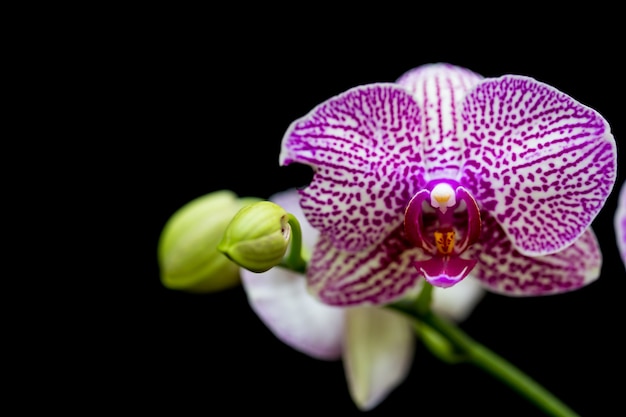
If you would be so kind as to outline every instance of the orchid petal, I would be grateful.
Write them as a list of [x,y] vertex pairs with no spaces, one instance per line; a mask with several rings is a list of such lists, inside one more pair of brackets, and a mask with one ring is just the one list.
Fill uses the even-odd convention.
[[519,252],[529,256],[547,255],[564,249],[585,232],[603,205],[612,189],[616,175],[616,146],[608,124],[597,112],[550,86],[524,76],[504,76],[482,81],[466,98],[463,109],[463,117],[465,124],[465,163],[461,182],[468,188],[485,209],[494,215]]
[[273,333],[282,341],[295,349],[315,358],[329,360],[340,359],[342,352],[342,343],[344,328],[344,309],[322,304],[307,292],[305,276],[277,267],[260,274],[241,269],[242,282],[252,309]]
[[436,313],[458,322],[466,320],[475,307],[482,299],[486,292],[480,282],[471,276],[461,281],[452,287],[446,288],[437,287],[433,288],[431,309]]
[[580,238],[567,248],[554,254],[529,258],[516,250],[493,216],[483,212],[482,239],[468,250],[468,256],[479,260],[471,275],[491,291],[510,296],[537,296],[568,292],[582,287],[596,280],[600,274],[602,257],[596,237],[591,228],[587,229]]
[[619,195],[617,209],[615,214],[614,221],[617,244],[619,251],[620,255],[625,266],[626,266],[626,183],[623,183]]
[[462,127],[461,122],[461,107],[464,96],[484,77],[465,68],[443,63],[435,63],[417,67],[403,74],[396,82],[411,92],[422,110],[422,115],[424,122],[423,144],[427,172],[431,179],[446,177],[451,178],[456,178],[462,164],[462,153],[463,147],[459,133]]
[[398,313],[387,309],[370,307],[347,308],[345,348],[343,358],[345,371],[350,393],[356,405],[363,411],[371,410],[387,397],[391,391],[404,381],[411,367],[415,346],[415,339],[410,320]]
[[376,245],[403,221],[403,212],[406,204],[413,194],[424,184],[422,151],[419,139],[421,120],[420,110],[412,96],[398,85],[382,83],[362,86],[351,89],[317,106],[306,116],[293,122],[288,129],[283,139],[279,161],[281,165],[300,163],[312,166],[315,172],[311,185],[299,191],[302,207],[306,217],[313,227],[329,237],[337,248],[354,252]]
[[403,227],[399,226],[390,236],[377,246],[355,253],[340,250],[333,246],[332,240],[325,235],[321,235],[308,266],[307,277],[310,292],[326,304],[341,306],[364,305],[379,305],[391,302],[401,297],[413,288],[420,277],[418,270],[412,264],[425,257],[421,249],[413,246],[405,237]]

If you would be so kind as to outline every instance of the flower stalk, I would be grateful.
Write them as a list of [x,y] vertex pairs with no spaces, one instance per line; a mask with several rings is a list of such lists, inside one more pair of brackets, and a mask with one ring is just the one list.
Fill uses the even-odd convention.
[[[387,307],[397,310],[409,316],[416,321],[417,326],[426,324],[430,330],[434,331],[451,343],[457,353],[456,358],[463,357],[466,363],[470,363],[482,369],[503,382],[533,403],[549,415],[557,417],[578,417],[579,415],[530,377],[505,359],[470,337],[457,326],[430,311],[424,312],[418,297],[418,302],[414,304],[404,303],[389,304]],[[426,283],[423,291],[432,285]]]
[[287,255],[283,259],[279,266],[300,273],[305,273],[307,265],[307,261],[303,258],[302,237],[302,233],[300,225],[296,217],[292,213],[287,213],[287,222],[291,228],[291,233],[292,237]]

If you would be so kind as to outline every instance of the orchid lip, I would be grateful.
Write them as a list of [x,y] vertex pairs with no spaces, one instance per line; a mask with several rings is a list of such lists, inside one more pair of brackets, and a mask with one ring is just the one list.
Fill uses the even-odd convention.
[[[433,257],[425,261],[420,261],[413,263],[416,267],[425,277],[427,281],[436,286],[445,287],[452,286],[467,276],[478,261],[460,258],[461,254],[470,246],[477,241],[480,235],[481,221],[478,205],[470,192],[454,180],[439,180],[428,184],[425,188],[415,194],[409,203],[405,212],[405,231],[409,240],[416,246],[421,248]],[[435,210],[436,222],[426,222],[424,208],[425,203]],[[455,210],[465,214],[466,220],[461,224],[454,218]],[[461,233],[457,236],[456,229],[460,229]]]
[[416,267],[425,277],[426,281],[435,286],[443,288],[451,287],[461,281],[469,274],[476,264],[477,260],[469,260],[458,257],[434,257],[425,261],[418,261],[414,263]]

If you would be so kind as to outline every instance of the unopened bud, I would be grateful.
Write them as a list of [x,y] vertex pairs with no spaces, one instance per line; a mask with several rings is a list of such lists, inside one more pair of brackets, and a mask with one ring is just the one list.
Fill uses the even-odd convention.
[[264,272],[281,263],[289,245],[291,236],[291,228],[288,222],[288,214],[280,205],[267,201],[261,201],[250,205],[241,209],[231,221],[218,248],[222,252],[232,260],[241,266],[253,272]]
[[158,258],[162,284],[169,289],[198,293],[214,292],[235,286],[240,283],[239,266],[228,259],[217,247],[229,223],[242,206],[259,200],[240,198],[230,190],[220,190],[197,198],[184,205],[170,217],[163,228],[158,245]]

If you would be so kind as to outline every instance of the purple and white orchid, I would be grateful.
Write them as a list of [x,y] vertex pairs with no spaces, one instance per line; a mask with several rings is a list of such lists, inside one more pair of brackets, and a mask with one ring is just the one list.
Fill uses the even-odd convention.
[[[324,304],[308,293],[305,276],[284,268],[274,268],[260,274],[241,268],[242,283],[251,306],[260,318],[279,339],[293,348],[314,358],[325,360],[342,359],[350,394],[355,404],[362,410],[369,410],[377,406],[396,387],[407,377],[413,358],[415,339],[413,325],[405,316],[392,310],[379,307],[363,306],[344,308]],[[436,287],[433,292],[432,309],[437,313],[457,322],[465,320],[485,293],[478,281],[466,280],[453,288],[444,290]],[[298,195],[295,189],[273,195],[270,199],[298,218],[302,230],[304,250],[311,251],[320,234],[306,220],[298,203]]]
[[590,226],[610,193],[616,178],[616,145],[607,122],[600,114],[552,87],[526,76],[509,75],[488,79],[465,68],[437,62],[410,70],[393,83],[377,83],[355,87],[315,107],[310,113],[292,123],[285,134],[279,160],[281,165],[299,163],[311,166],[315,172],[310,185],[298,191],[304,215],[320,235],[310,259],[307,274],[308,289],[325,304],[338,306],[381,305],[395,301],[416,288],[422,276],[435,287],[456,286],[469,275],[490,291],[513,296],[555,294],[580,288],[598,278],[602,259],[598,244]]
[[614,216],[614,222],[617,244],[620,256],[625,267],[626,267],[626,183],[623,183],[621,187],[618,199],[617,209]]

